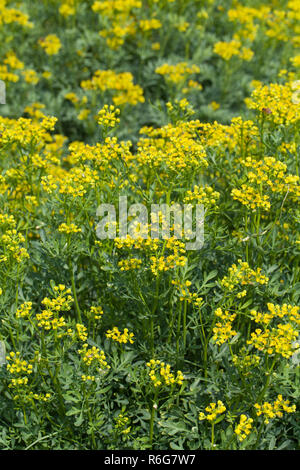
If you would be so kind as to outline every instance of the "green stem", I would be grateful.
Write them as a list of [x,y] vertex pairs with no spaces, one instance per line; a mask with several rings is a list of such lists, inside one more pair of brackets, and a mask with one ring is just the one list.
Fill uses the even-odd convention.
[[179,350],[179,343],[180,333],[181,325],[182,307],[180,303],[180,308],[178,314],[177,326],[176,343],[176,364],[178,368]]
[[[248,231],[248,214],[246,211],[245,220],[245,228],[246,238],[248,235],[247,236]],[[249,249],[248,240],[246,240],[246,262],[249,263]]]
[[183,347],[185,352],[186,344],[186,340],[187,330],[186,326],[187,314],[187,302],[185,299],[184,303],[183,316]]
[[264,397],[265,393],[266,393],[267,389],[270,384],[271,377],[271,373],[276,363],[276,357],[275,357],[268,372],[268,376],[267,377],[266,382],[261,392],[258,397],[257,402],[258,403],[260,403]]
[[156,399],[157,401],[157,391],[155,391],[154,399],[152,403],[151,415],[150,422],[150,427],[149,438],[151,447],[152,449],[153,440],[154,428],[155,414],[157,406]]
[[72,290],[74,298],[75,306],[77,314],[77,319],[78,323],[82,323],[82,320],[81,313],[78,301],[76,290],[74,273],[73,266],[71,260],[69,260],[69,267],[71,276],[71,280]]
[[212,422],[211,435],[211,450],[213,450],[214,444],[214,437],[215,439],[214,430],[214,422]]

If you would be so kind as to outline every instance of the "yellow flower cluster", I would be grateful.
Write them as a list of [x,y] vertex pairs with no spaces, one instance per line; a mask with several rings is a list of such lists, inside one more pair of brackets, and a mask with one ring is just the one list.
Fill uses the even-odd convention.
[[25,248],[20,245],[25,242],[25,238],[22,234],[18,233],[16,229],[6,229],[4,233],[0,237],[0,263],[7,262],[11,259],[15,259],[17,263],[21,263],[24,259],[29,258],[29,254]]
[[234,188],[231,193],[234,200],[237,200],[245,206],[250,207],[253,212],[258,208],[267,211],[270,209],[271,205],[268,195],[262,195],[253,187],[246,184],[242,184],[241,189]]
[[43,38],[38,41],[39,45],[43,48],[48,55],[56,55],[61,48],[62,47],[60,39],[54,34],[51,34]]
[[137,32],[146,33],[150,31],[159,29],[163,26],[157,18],[137,19],[135,9],[141,9],[143,3],[139,0],[115,0],[109,1],[105,0],[103,1],[95,1],[92,6],[93,11],[108,19],[106,27],[99,32],[100,36],[105,37],[107,45],[112,49],[117,49],[122,46],[127,36],[134,36]]
[[86,342],[88,337],[87,328],[82,324],[78,323],[76,324],[76,328],[77,334],[78,336],[81,341]]
[[110,367],[107,362],[105,354],[103,350],[101,350],[95,346],[88,348],[88,344],[84,342],[82,349],[78,350],[79,354],[80,354],[85,365],[88,366],[94,365],[95,366],[100,367],[100,370],[106,370],[110,369]]
[[243,413],[240,417],[240,421],[238,425],[236,426],[234,431],[240,441],[242,441],[247,438],[247,437],[250,433],[252,428],[253,419],[248,417],[244,414]]
[[291,58],[290,60],[294,67],[300,67],[300,55],[298,55],[296,56]]
[[39,78],[37,73],[35,70],[31,69],[27,69],[22,72],[22,74],[24,77],[25,82],[31,84],[35,85],[39,82]]
[[99,35],[107,39],[106,40],[107,46],[111,49],[115,50],[122,46],[125,40],[126,36],[133,36],[136,32],[136,27],[133,22],[127,23],[126,22],[122,24],[114,20],[111,28],[109,29],[103,30],[99,32]]
[[214,313],[216,317],[220,318],[221,321],[217,322],[213,330],[214,335],[212,339],[218,345],[222,345],[232,337],[238,333],[232,329],[232,324],[236,317],[236,314],[232,314],[228,311],[224,312],[221,308],[217,308]]
[[121,344],[126,344],[128,343],[133,344],[134,340],[133,341],[134,336],[135,335],[126,328],[124,330],[122,334],[121,331],[119,331],[118,327],[113,327],[113,329],[106,332],[106,337],[112,339],[112,340],[120,343]]
[[291,322],[295,322],[296,324],[300,325],[300,306],[294,306],[286,304],[281,305],[275,305],[269,302],[267,305],[269,312],[265,313],[258,312],[255,310],[251,310],[250,314],[252,319],[257,323],[261,323],[267,325],[274,319],[287,317]]
[[141,30],[146,32],[155,29],[159,29],[162,27],[162,23],[157,19],[155,18],[151,18],[153,19],[141,20],[140,19],[139,26]]
[[264,330],[258,329],[251,333],[251,339],[247,341],[247,344],[252,345],[257,349],[269,355],[277,354],[285,358],[289,358],[299,349],[299,345],[296,341],[299,335],[299,330],[293,327],[289,322],[285,324],[278,324],[277,326],[270,329],[266,328]]
[[58,230],[59,232],[68,234],[81,232],[81,228],[77,227],[74,223],[65,224],[67,223],[62,223],[58,228]]
[[[44,298],[41,303],[46,307],[41,313],[36,314],[37,326],[47,331],[62,329],[67,326],[64,316],[59,317],[58,314],[62,311],[66,311],[70,310],[73,299],[71,295],[70,296],[71,291],[70,289],[66,289],[65,285],[59,284],[61,285],[56,286],[55,285],[53,289],[55,294],[55,297],[51,299],[47,297]],[[60,337],[64,335],[72,336],[73,333],[71,329],[67,329],[66,331],[62,331],[58,336]]]
[[244,47],[240,47],[242,46],[241,42],[237,39],[233,39],[232,41],[228,42],[217,42],[214,46],[214,51],[217,55],[221,56],[224,60],[229,61],[233,56],[237,56],[243,60],[250,61],[252,58],[254,53],[251,49]]
[[240,23],[241,27],[237,33],[236,32],[237,37],[243,37],[252,41],[256,38],[258,27],[257,23],[255,25],[255,20],[263,21],[270,13],[270,8],[264,5],[262,5],[256,8],[242,5],[239,3],[237,3],[234,8],[229,9],[227,13],[228,17],[231,22]]
[[262,403],[261,405],[257,403],[253,406],[255,407],[257,416],[263,415],[265,419],[264,420],[265,424],[268,424],[270,419],[283,416],[283,412],[290,413],[294,413],[296,410],[296,405],[289,406],[290,403],[289,400],[284,400],[282,395],[278,395],[276,400],[272,403],[266,402]]
[[113,17],[116,13],[120,13],[127,14],[131,10],[135,8],[142,8],[142,0],[96,0],[92,6],[92,11],[103,14],[104,16]]
[[217,400],[219,401],[216,403],[214,402],[210,403],[210,405],[205,408],[206,414],[204,412],[200,412],[199,415],[199,421],[206,420],[210,422],[213,422],[222,414],[226,411],[226,407],[225,406],[221,400]]
[[33,118],[38,120],[44,118],[45,116],[41,110],[45,108],[45,105],[41,103],[37,102],[36,102],[29,105],[24,108],[24,112],[26,113]]
[[[145,255],[149,255],[150,269],[156,277],[160,272],[164,272],[177,267],[178,266],[185,266],[187,261],[185,245],[182,241],[170,236],[170,238],[164,240],[153,238],[144,238],[140,237],[134,238],[128,235],[124,238],[117,238],[113,240],[117,248],[122,249],[132,249],[132,248],[143,251]],[[141,266],[140,260],[135,258],[132,258],[118,262],[122,270],[137,269]],[[169,254],[159,255],[158,250],[165,243],[164,251],[171,253]],[[151,252],[155,252],[157,255],[151,255]]]
[[151,251],[157,251],[159,247],[160,243],[158,239],[146,238],[139,237],[135,238],[127,234],[127,236],[123,238],[115,237],[114,242],[115,246],[119,249],[134,249],[146,251],[150,250]]
[[187,301],[188,303],[192,303],[197,307],[198,307],[202,304],[203,298],[199,297],[197,293],[193,293],[187,288],[191,286],[191,282],[187,281],[183,284],[182,284],[178,281],[172,280],[172,284],[175,285],[178,291],[180,297],[179,298],[180,301]]
[[49,310],[45,310],[41,313],[36,315],[37,323],[38,326],[45,329],[46,330],[50,330],[52,329],[54,331],[64,327],[66,324],[64,317],[57,318],[53,318],[53,312]]
[[12,228],[16,226],[16,222],[13,216],[13,215],[6,214],[0,213],[0,224],[1,228],[5,228],[9,227]]
[[24,63],[20,60],[19,60],[14,51],[10,51],[5,55],[5,59],[3,60],[4,64],[10,65],[8,66],[13,69],[17,69],[22,70],[24,67]]
[[98,124],[106,128],[111,127],[115,127],[120,121],[120,119],[116,116],[120,114],[120,110],[112,105],[108,106],[109,105],[104,105],[104,106],[98,113]]
[[260,362],[260,358],[258,355],[252,354],[245,354],[246,349],[242,347],[242,349],[239,356],[237,355],[233,355],[232,358],[233,364],[239,369],[243,371],[243,374],[248,375],[249,370],[258,366]]
[[15,23],[25,27],[32,28],[33,24],[29,21],[29,16],[26,14],[17,9],[13,8],[7,8],[6,3],[8,3],[7,0],[1,0],[0,7],[0,26],[8,24]]
[[3,145],[10,143],[11,144],[15,142],[20,144],[24,148],[37,142],[46,142],[49,138],[48,131],[52,131],[58,118],[45,116],[42,120],[38,122],[35,120],[20,118],[16,120],[0,117],[0,144]]
[[64,95],[65,99],[69,100],[70,101],[74,104],[78,102],[79,100],[78,96],[73,92],[69,92]]
[[115,418],[116,423],[115,426],[116,429],[123,434],[128,435],[131,429],[131,428],[132,427],[128,426],[129,420],[129,418],[122,413],[120,413],[117,418]]
[[116,106],[121,106],[125,104],[138,105],[136,104],[144,102],[143,91],[141,87],[133,83],[133,75],[129,72],[117,73],[112,70],[98,70],[93,75],[92,79],[83,81],[81,83],[81,87],[84,89],[104,92],[108,90],[113,93],[113,101]]
[[140,139],[138,143],[138,152],[136,156],[136,163],[140,166],[141,170],[145,168],[149,171],[149,167],[155,171],[159,169],[160,181],[169,180],[174,174],[179,174],[183,171],[192,173],[208,166],[205,149],[197,137],[197,122],[190,121],[186,123],[180,122],[175,125],[169,124],[161,128],[156,129],[149,127],[143,127],[139,133],[148,135],[150,137]]
[[206,206],[211,206],[215,205],[217,200],[219,199],[220,193],[216,191],[214,191],[212,187],[205,185],[204,187],[200,187],[196,185],[195,185],[192,191],[188,190],[184,199],[184,203],[187,204],[191,203],[192,204],[203,204]]
[[140,269],[140,268],[142,264],[142,260],[140,259],[135,258],[131,258],[127,260],[122,260],[118,263],[118,267],[119,265],[121,271],[126,271]]
[[298,0],[292,0],[287,2],[287,6],[281,9],[277,8],[273,10],[271,14],[268,15],[266,23],[268,28],[266,31],[266,35],[279,41],[285,41],[283,42],[291,41],[291,43],[297,47],[299,47],[299,4]]
[[[266,119],[273,121],[276,124],[296,124],[300,119],[300,112],[299,105],[293,102],[293,95],[294,91],[292,87],[292,82],[288,82],[283,85],[271,83],[270,85],[265,85],[262,83],[258,82],[250,97],[245,100],[248,107],[264,114]],[[268,109],[268,113],[263,112]]]
[[12,351],[6,358],[8,362],[7,366],[7,370],[13,375],[25,374],[27,375],[32,373],[33,372],[33,368],[32,364],[30,364],[25,360],[21,359],[21,355],[20,352],[16,352],[16,353]]
[[188,80],[187,84],[186,85],[182,90],[182,93],[185,94],[189,93],[192,91],[197,91],[195,90],[201,91],[203,90],[203,86],[201,84],[194,80]]
[[200,68],[196,65],[190,65],[186,62],[181,62],[174,65],[168,64],[164,64],[156,68],[155,73],[165,76],[167,80],[176,84],[179,84],[185,81],[189,75],[195,74],[200,72]]
[[75,14],[76,12],[75,4],[76,0],[63,0],[63,1],[59,8],[59,12],[62,16],[66,18],[67,17]]
[[[195,112],[193,108],[189,102],[186,98],[184,98],[180,100],[176,99],[172,102],[167,102],[166,105],[167,110],[172,122],[180,122],[184,121],[194,114]],[[185,89],[185,92],[188,93],[189,89]]]
[[179,240],[172,238],[167,239],[166,244],[166,249],[172,251],[173,253],[169,255],[165,256],[151,256],[150,259],[151,263],[150,268],[153,274],[156,276],[161,272],[164,272],[175,268],[179,266],[185,266],[187,261],[187,257],[182,254],[186,254],[185,244]]
[[59,193],[62,194],[68,195],[73,198],[79,197],[83,197],[85,195],[89,188],[94,187],[96,183],[99,179],[99,175],[97,171],[91,169],[87,164],[84,168],[74,167],[67,172],[64,172],[63,175],[52,175],[50,172],[47,176],[43,177],[41,183],[45,191],[49,193],[55,192],[58,188]]
[[32,302],[25,302],[17,309],[16,314],[16,318],[25,318],[29,316],[32,309]]
[[228,270],[228,276],[224,276],[220,283],[222,287],[228,290],[233,291],[237,286],[253,285],[256,283],[263,285],[268,283],[269,280],[267,276],[263,275],[260,267],[255,270],[251,269],[248,263],[239,259],[237,264],[234,263]]
[[93,318],[93,319],[97,320],[101,319],[102,316],[104,312],[101,306],[93,306],[90,308],[90,312]]
[[19,79],[19,77],[18,75],[14,73],[9,71],[7,65],[0,65],[0,79],[4,81],[5,82],[12,82],[16,83]]
[[[264,186],[269,189],[274,193],[284,194],[288,192],[296,197],[300,197],[300,181],[299,176],[290,174],[287,173],[287,165],[273,157],[266,157],[260,160],[256,160],[252,157],[248,157],[241,161],[242,165],[247,168],[247,177],[250,183],[256,185],[261,188]],[[263,199],[267,197],[264,195]]]
[[[12,377],[8,386],[8,388],[17,390],[17,394],[13,396],[14,401],[20,399],[20,392],[23,398],[23,399],[27,400],[35,397],[32,397],[33,392],[28,392],[27,388],[28,382],[28,376],[33,373],[33,365],[27,361],[21,358],[20,352],[15,352],[11,351],[6,358],[7,362],[8,362],[7,367],[8,372],[10,373]],[[25,396],[23,396],[25,391],[26,391]],[[44,396],[41,395],[42,400]]]
[[83,374],[81,377],[82,381],[85,382],[94,382],[95,380],[95,376],[93,375],[87,375]]
[[66,311],[70,310],[73,299],[71,295],[71,289],[66,287],[63,283],[53,287],[53,289],[55,296],[54,298],[50,299],[46,296],[42,301],[42,303],[47,309],[55,311]]
[[154,387],[165,386],[182,385],[183,383],[184,377],[181,371],[177,371],[176,376],[171,370],[171,366],[159,360],[151,359],[146,365],[150,368],[149,375]]
[[[38,401],[47,402],[51,398],[51,394],[49,393],[41,394],[43,393],[35,393],[31,391],[27,394],[26,401],[34,400]],[[17,399],[18,398],[17,394],[14,398],[15,399]]]
[[179,266],[185,266],[188,259],[184,256],[179,256],[175,254],[176,255],[172,255],[165,257],[161,256],[157,258],[155,257],[151,257],[151,269],[152,273],[156,276],[160,273],[158,272],[164,272]]
[[198,133],[201,143],[206,149],[211,147],[214,151],[218,150],[221,157],[223,158],[225,149],[227,149],[231,152],[235,152],[237,148],[242,152],[246,142],[248,151],[256,151],[258,142],[259,133],[259,129],[252,120],[243,120],[240,116],[232,119],[230,125],[224,125],[217,122],[211,123],[198,123]]
[[[110,162],[117,158],[122,158],[126,163],[132,159],[133,157],[129,149],[131,144],[128,142],[118,142],[117,138],[113,137],[106,137],[104,142],[93,145],[89,145],[79,141],[72,142],[69,146],[69,150],[70,152],[66,158],[69,164],[73,166],[79,165],[84,168],[86,164],[93,164],[97,169],[103,173],[109,169],[114,173],[114,168]],[[90,172],[91,175],[95,181],[99,181],[95,174]]]

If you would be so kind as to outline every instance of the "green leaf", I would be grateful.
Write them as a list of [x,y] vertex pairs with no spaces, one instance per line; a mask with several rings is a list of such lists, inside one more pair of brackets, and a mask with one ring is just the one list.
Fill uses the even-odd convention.
[[66,412],[66,416],[70,416],[79,414],[80,412],[81,414],[81,409],[72,408]]

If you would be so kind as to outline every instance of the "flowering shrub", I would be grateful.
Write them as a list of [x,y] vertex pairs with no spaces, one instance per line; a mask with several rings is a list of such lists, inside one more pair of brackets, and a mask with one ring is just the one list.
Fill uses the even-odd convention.
[[[227,2],[223,0],[66,0],[18,1],[0,0],[0,78],[6,86],[6,104],[0,108],[0,449],[295,449],[299,448],[299,389],[300,261],[299,88],[299,0]],[[181,231],[181,222],[173,216],[167,237],[158,237],[159,223],[167,225],[166,216],[160,210],[142,225],[136,213],[144,206],[203,205],[205,216],[204,244],[197,250],[188,249],[189,230]],[[129,211],[125,233],[121,218],[100,217],[98,207],[104,203],[120,212],[120,197],[125,197],[136,211]],[[100,228],[109,235],[98,237]]]

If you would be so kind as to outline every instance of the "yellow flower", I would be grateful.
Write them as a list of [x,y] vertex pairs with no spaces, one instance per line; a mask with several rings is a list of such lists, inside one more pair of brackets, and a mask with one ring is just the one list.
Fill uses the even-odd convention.
[[92,306],[90,309],[90,314],[91,314],[93,319],[97,320],[101,319],[102,316],[104,312],[101,306]]
[[268,283],[269,280],[268,277],[261,273],[261,268],[251,269],[248,263],[239,259],[237,264],[234,263],[228,270],[228,276],[224,276],[220,283],[223,288],[231,291],[235,289],[240,286],[252,285],[259,284],[263,285]]
[[43,38],[38,41],[39,45],[43,48],[48,55],[56,55],[61,48],[62,46],[59,38],[54,34],[51,34]]
[[24,63],[17,58],[16,54],[12,51],[11,51],[7,53],[3,62],[8,65],[13,69],[23,69],[24,67]]
[[162,27],[162,25],[160,21],[157,19],[153,18],[149,20],[140,20],[139,25],[139,26],[141,29],[141,30],[146,32],[154,29],[158,29]]
[[111,339],[121,344],[125,344],[129,342],[131,344],[133,344],[134,340],[133,341],[134,335],[134,334],[129,332],[127,328],[124,329],[123,333],[121,333],[117,327],[113,327],[113,329],[106,332],[106,337]]
[[90,113],[90,110],[86,108],[81,110],[77,117],[80,120],[86,120],[88,117]]
[[119,266],[121,271],[127,271],[131,270],[138,269],[141,267],[142,261],[141,259],[133,258],[126,260],[119,261],[118,266]]
[[211,108],[215,111],[219,109],[220,108],[220,104],[214,101],[213,100],[210,104]]
[[117,73],[112,70],[97,70],[94,74],[91,80],[86,80],[81,82],[81,88],[88,90],[99,90],[102,92],[109,90],[113,92],[113,101],[116,106],[120,106],[127,103],[133,105],[144,102],[143,91],[141,87],[133,83],[133,75],[129,72]]
[[83,324],[81,324],[77,323],[76,326],[77,334],[80,340],[84,342],[86,341],[88,336],[87,329]]
[[25,302],[17,309],[16,314],[16,318],[25,318],[29,316],[32,308],[32,302]]
[[22,73],[26,82],[27,83],[31,83],[35,85],[36,84],[39,82],[39,78],[37,74],[34,70],[30,69],[26,69],[28,70],[24,70]]
[[234,55],[238,56],[240,52],[241,43],[237,40],[233,40],[229,42],[217,42],[214,46],[214,52],[219,55],[225,60],[227,61],[231,59]]
[[263,85],[263,83],[257,83],[255,89],[252,93],[250,98],[245,100],[248,107],[262,113],[266,110],[270,111],[266,114],[265,112],[265,119],[271,120],[276,124],[296,124],[300,119],[300,115],[299,104],[293,101],[293,96],[294,92],[293,87],[293,81],[291,82],[286,82],[284,85],[273,83],[269,85]]
[[188,76],[192,74],[199,73],[200,69],[197,65],[193,65],[189,66],[187,62],[181,62],[174,65],[164,64],[161,66],[156,68],[155,72],[164,76],[169,80],[174,83],[180,83],[184,81]]
[[204,412],[200,412],[198,417],[200,421],[205,420],[210,421],[208,422],[213,422],[217,419],[219,415],[223,414],[226,410],[225,406],[221,400],[217,400],[219,401],[216,403],[214,402],[210,403],[210,405],[205,408],[206,414]]
[[59,12],[63,17],[67,17],[75,14],[76,12],[74,5],[74,1],[72,0],[67,0],[66,2],[62,3],[60,7],[59,8]]
[[252,418],[248,418],[246,415],[242,414],[240,417],[240,421],[238,425],[235,427],[235,431],[234,431],[240,441],[242,441],[250,434],[252,426],[253,420]]
[[78,351],[81,356],[83,361],[86,366],[89,366],[94,365],[98,367],[103,371],[110,369],[110,366],[108,365],[104,351],[101,350],[95,346],[88,348],[88,346],[86,343],[82,346],[84,347]]
[[183,385],[184,377],[181,371],[179,370],[176,375],[171,371],[171,366],[159,360],[151,359],[146,365],[150,368],[149,375],[150,379],[152,382],[155,388],[163,385],[168,386],[179,385]]
[[66,224],[67,223],[63,223],[59,226],[58,230],[59,232],[68,234],[81,232],[81,228],[77,227],[76,225],[72,223]]
[[120,110],[112,105],[108,106],[109,105],[104,105],[104,106],[98,113],[98,124],[104,127],[105,128],[112,127],[112,128],[116,126],[120,121],[120,119],[116,116],[120,114]]
[[268,424],[270,419],[274,419],[274,418],[283,416],[283,412],[289,413],[293,413],[297,410],[295,405],[290,406],[289,400],[283,400],[282,395],[278,395],[276,400],[272,403],[266,402],[262,403],[261,405],[257,403],[253,405],[255,407],[257,416],[263,415],[265,424]]

